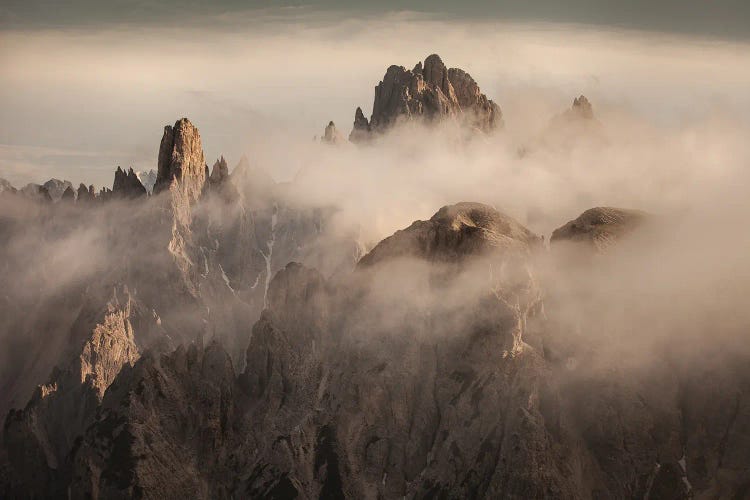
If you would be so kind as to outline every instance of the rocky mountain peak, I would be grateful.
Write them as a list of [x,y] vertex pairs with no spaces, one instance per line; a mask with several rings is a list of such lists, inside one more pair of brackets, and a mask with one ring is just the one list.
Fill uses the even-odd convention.
[[528,253],[540,243],[541,239],[515,220],[489,206],[478,203],[462,202],[457,204],[443,207],[427,221],[417,221],[407,228],[396,233],[382,241],[360,260],[359,266],[369,266],[385,260],[402,257],[414,257],[431,261],[456,262],[469,255],[480,255],[497,251],[514,250]]
[[589,101],[584,95],[580,95],[580,96],[574,99],[571,109],[572,113],[576,116],[581,118],[590,119],[594,118],[593,109],[592,105]]
[[212,168],[209,180],[211,184],[217,185],[221,183],[225,180],[229,178],[229,171],[227,163],[223,155],[218,159],[216,160]]
[[182,118],[172,126],[165,126],[159,152],[157,178],[153,193],[158,193],[167,188],[176,180],[191,202],[197,201],[202,191],[206,180],[205,162],[199,130],[186,118]]
[[[365,141],[369,138],[371,130],[370,124],[368,120],[365,116],[361,108],[357,106],[355,113],[353,128],[349,136],[349,140],[356,143]],[[420,72],[421,70],[421,62],[420,64]]]
[[448,69],[445,65],[440,57],[436,54],[432,54],[425,59],[423,72],[422,73],[425,82],[432,85],[441,90],[446,97],[450,97],[454,94],[452,84],[448,77]]
[[68,186],[62,194],[61,199],[61,201],[70,202],[75,201],[76,195],[76,193],[72,186]]
[[122,168],[118,166],[115,174],[112,191],[114,196],[122,198],[134,198],[147,195],[147,191],[132,168],[128,169],[127,174]]
[[401,66],[393,65],[388,68],[382,81],[376,86],[372,117],[368,123],[359,107],[355,113],[354,127],[349,139],[356,142],[369,138],[371,131],[384,131],[398,121],[404,119],[418,119],[437,120],[449,117],[459,117],[461,121],[470,127],[486,132],[491,130],[502,123],[500,108],[482,93],[473,78],[464,71],[456,68],[448,69],[438,54],[432,54],[425,59],[424,63],[419,63],[410,71]]

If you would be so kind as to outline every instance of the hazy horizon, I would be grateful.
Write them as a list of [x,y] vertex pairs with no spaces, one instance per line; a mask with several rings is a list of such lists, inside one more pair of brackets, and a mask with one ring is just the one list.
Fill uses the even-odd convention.
[[750,86],[750,46],[747,41],[594,25],[533,21],[474,20],[440,13],[394,12],[383,14],[302,7],[249,11],[192,18],[183,28],[151,22],[126,22],[86,27],[67,22],[8,25],[2,31],[0,82],[4,107],[0,124],[0,175],[16,186],[57,178],[109,187],[117,165],[142,170],[154,169],[162,127],[186,115],[200,128],[209,165],[222,153],[233,167],[243,153],[256,160],[278,180],[290,179],[304,160],[289,155],[287,144],[303,144],[320,135],[330,119],[348,136],[357,105],[370,115],[373,89],[391,63],[410,67],[432,53],[439,53],[448,66],[466,69],[503,110],[506,134],[533,137],[548,119],[567,108],[577,94],[586,94],[599,112],[626,112],[673,129],[720,114],[748,124],[750,97],[745,90]]

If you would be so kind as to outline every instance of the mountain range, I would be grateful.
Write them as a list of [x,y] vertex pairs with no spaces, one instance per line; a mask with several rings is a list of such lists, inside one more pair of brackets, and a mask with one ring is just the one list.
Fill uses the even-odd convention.
[[[633,208],[592,207],[545,238],[497,208],[468,200],[436,208],[430,219],[418,220],[376,243],[362,240],[359,228],[337,225],[338,205],[300,203],[292,183],[279,183],[244,156],[232,170],[223,155],[208,169],[199,130],[185,117],[164,128],[155,171],[116,168],[112,190],[54,180],[17,189],[0,179],[0,281],[5,284],[0,301],[0,413],[5,418],[0,446],[0,498],[480,498],[621,499],[749,498],[750,492],[750,372],[744,351],[726,352],[708,341],[702,354],[710,363],[682,353],[670,338],[654,341],[636,370],[632,345],[612,343],[604,332],[618,328],[609,318],[640,311],[642,297],[621,297],[613,282],[634,248],[658,244],[668,220]],[[470,134],[492,134],[504,127],[501,108],[481,92],[471,75],[431,55],[411,69],[391,65],[376,88],[371,118],[357,108],[349,141],[360,147],[378,147],[378,139],[405,121],[428,127],[451,119]],[[591,103],[582,95],[550,125],[595,135],[598,125]],[[348,142],[330,121],[319,147],[338,147]]]

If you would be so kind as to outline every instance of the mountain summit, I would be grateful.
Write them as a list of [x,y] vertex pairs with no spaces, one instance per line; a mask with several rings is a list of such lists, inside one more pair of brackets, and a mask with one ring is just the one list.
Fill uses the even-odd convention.
[[425,59],[424,63],[420,62],[410,71],[402,66],[393,65],[388,68],[381,82],[376,86],[373,107],[373,112],[369,122],[359,107],[355,113],[354,127],[349,139],[356,142],[368,139],[371,132],[383,132],[400,120],[409,119],[421,119],[429,121],[441,120],[449,117],[457,119],[468,126],[486,132],[491,131],[502,123],[502,114],[499,106],[482,93],[474,79],[466,72],[457,68],[447,68],[438,54],[432,54]]

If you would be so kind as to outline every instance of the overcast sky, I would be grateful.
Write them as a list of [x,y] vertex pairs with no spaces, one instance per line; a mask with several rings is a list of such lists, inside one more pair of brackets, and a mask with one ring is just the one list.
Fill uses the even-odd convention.
[[207,2],[195,0],[161,0],[157,2],[140,0],[71,0],[64,2],[56,0],[4,0],[2,10],[2,24],[7,28],[26,26],[95,25],[126,22],[135,24],[181,22],[190,17],[199,18],[234,14],[252,9],[289,7],[340,12],[345,11],[353,15],[406,10],[464,18],[497,18],[507,20],[526,20],[596,24],[673,32],[678,32],[725,37],[750,37],[750,2],[742,0],[497,0],[490,2],[483,0],[412,0],[408,1],[380,0],[376,2],[343,0],[294,1],[222,0]]
[[295,2],[212,2],[210,9],[199,2],[94,1],[40,2],[5,0],[0,8],[0,175],[18,186],[55,177],[110,186],[115,166],[153,169],[163,126],[187,115],[200,128],[208,162],[224,153],[233,165],[243,152],[262,161],[265,155],[275,163],[264,166],[280,178],[292,176],[300,159],[283,157],[285,141],[310,141],[332,119],[348,135],[356,106],[371,110],[373,89],[391,63],[409,67],[437,51],[449,66],[465,68],[503,109],[509,129],[519,128],[533,109],[541,119],[568,106],[573,97],[584,92],[600,109],[619,106],[673,124],[715,110],[750,117],[750,27],[748,2],[729,0],[596,1],[592,0],[517,2],[440,1],[402,2],[322,2],[313,6]]

